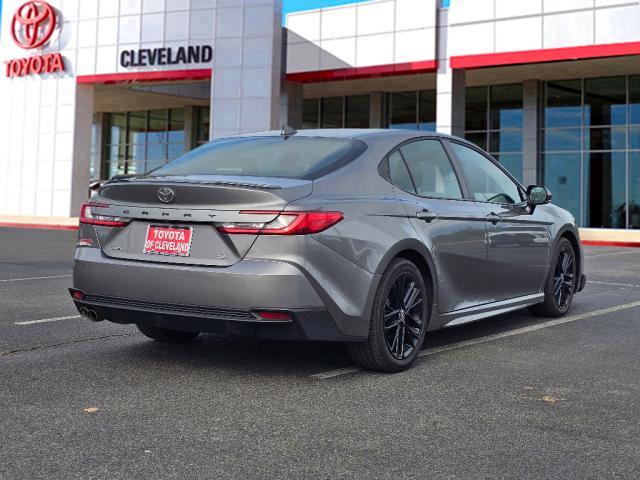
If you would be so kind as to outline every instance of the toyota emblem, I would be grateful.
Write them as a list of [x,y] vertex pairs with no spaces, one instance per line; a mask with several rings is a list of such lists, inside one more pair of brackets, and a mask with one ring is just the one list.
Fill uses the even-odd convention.
[[55,11],[46,1],[27,1],[18,8],[12,20],[10,33],[15,43],[20,47],[24,49],[30,49],[39,48],[49,41],[56,27],[57,20]]
[[166,203],[172,203],[175,197],[175,193],[172,189],[168,188],[160,188],[157,193],[158,198],[161,202]]

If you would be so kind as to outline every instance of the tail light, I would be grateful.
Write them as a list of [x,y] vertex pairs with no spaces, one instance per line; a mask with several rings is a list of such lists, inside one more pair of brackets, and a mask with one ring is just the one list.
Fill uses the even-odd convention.
[[95,214],[92,212],[92,208],[108,208],[109,205],[93,203],[85,203],[81,206],[80,217],[80,223],[85,224],[110,227],[125,227],[129,222],[128,218]]
[[245,214],[254,216],[265,215],[270,219],[277,215],[275,219],[263,222],[245,222],[219,223],[215,225],[219,232],[230,234],[249,234],[272,235],[302,235],[318,233],[331,227],[343,220],[344,216],[341,212],[285,212],[281,213],[272,211],[241,211],[240,214]]

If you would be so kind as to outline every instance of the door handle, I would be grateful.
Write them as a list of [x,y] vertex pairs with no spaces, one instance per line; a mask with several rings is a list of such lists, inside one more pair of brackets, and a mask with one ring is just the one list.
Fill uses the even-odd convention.
[[426,223],[430,223],[434,220],[438,218],[438,215],[435,213],[427,210],[423,210],[416,213],[416,217],[421,220],[425,221]]
[[490,213],[492,214],[487,215],[486,220],[494,225],[495,225],[501,221],[502,219],[500,216],[494,213]]

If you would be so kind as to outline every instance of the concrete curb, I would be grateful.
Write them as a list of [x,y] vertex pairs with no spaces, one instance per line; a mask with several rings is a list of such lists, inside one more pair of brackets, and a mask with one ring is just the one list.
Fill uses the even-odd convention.
[[0,216],[0,228],[36,229],[61,230],[78,230],[79,219],[76,217],[38,217],[16,216]]

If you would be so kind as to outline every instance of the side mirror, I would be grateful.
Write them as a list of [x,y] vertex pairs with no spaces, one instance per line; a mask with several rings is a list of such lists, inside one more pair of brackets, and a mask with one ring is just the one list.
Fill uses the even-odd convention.
[[531,207],[533,212],[536,206],[551,203],[552,195],[545,187],[532,185],[527,188],[527,196],[528,202]]

